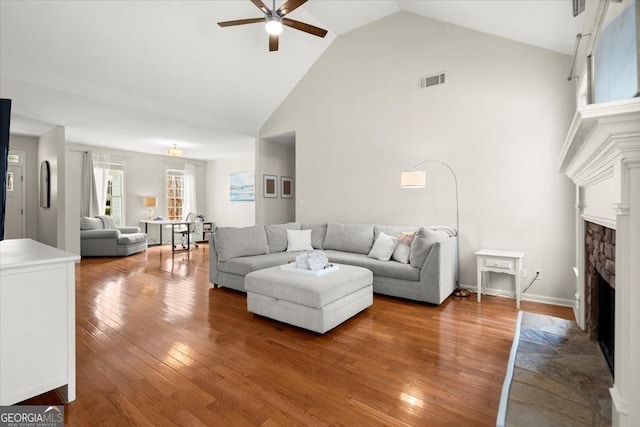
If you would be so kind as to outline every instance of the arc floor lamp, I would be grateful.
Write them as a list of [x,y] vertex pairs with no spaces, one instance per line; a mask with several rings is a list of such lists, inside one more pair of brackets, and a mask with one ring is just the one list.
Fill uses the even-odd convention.
[[459,290],[460,267],[459,246],[459,236],[460,232],[459,227],[459,212],[458,189],[458,184],[457,177],[453,169],[445,162],[438,160],[426,160],[418,163],[409,170],[401,172],[401,188],[424,188],[426,185],[426,171],[416,169],[420,166],[431,163],[437,163],[446,167],[453,175],[455,187],[456,213],[456,260],[457,264],[456,273],[456,290]]

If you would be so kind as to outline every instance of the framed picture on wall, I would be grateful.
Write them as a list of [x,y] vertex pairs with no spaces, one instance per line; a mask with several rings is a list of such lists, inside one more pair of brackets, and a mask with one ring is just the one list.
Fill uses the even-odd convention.
[[230,186],[230,202],[251,202],[255,200],[255,182],[254,171],[248,172],[239,172],[231,173],[229,178]]
[[273,175],[266,175],[265,173],[264,178],[263,186],[264,198],[277,198],[277,176]]
[[281,198],[293,198],[293,178],[291,177],[281,177]]

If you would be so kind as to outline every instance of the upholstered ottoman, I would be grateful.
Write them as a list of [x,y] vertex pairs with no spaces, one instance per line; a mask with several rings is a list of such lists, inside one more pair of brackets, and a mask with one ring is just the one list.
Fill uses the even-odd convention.
[[324,333],[340,324],[371,305],[373,301],[372,272],[364,268],[346,265],[339,265],[339,269],[321,276],[313,276],[300,273],[282,270],[280,266],[254,271],[245,276],[244,286],[247,292],[247,307],[250,312],[320,333]]

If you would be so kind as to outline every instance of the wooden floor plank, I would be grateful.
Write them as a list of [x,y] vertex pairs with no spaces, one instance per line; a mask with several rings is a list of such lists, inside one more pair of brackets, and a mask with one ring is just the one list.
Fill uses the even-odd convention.
[[[77,400],[65,408],[65,426],[107,425],[274,426],[322,425],[368,426],[494,425],[517,315],[514,300],[485,296],[480,304],[473,298],[451,298],[436,306],[376,295],[373,306],[323,336],[248,313],[244,293],[212,287],[208,280],[208,244],[189,252],[172,254],[168,247],[153,247],[143,253],[123,258],[86,258],[76,266]],[[572,309],[522,301],[523,310],[567,318],[572,317]],[[27,400],[24,404],[61,404],[59,396],[52,392]]]

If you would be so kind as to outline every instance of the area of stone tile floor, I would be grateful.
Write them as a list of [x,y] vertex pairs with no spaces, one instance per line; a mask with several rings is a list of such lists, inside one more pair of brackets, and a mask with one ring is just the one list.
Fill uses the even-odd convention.
[[613,378],[597,343],[590,340],[587,334],[579,329],[575,322],[553,317],[524,312],[521,325],[520,336],[507,408],[506,425],[514,427],[575,426],[592,426],[603,427],[611,425],[611,401],[609,390],[613,383]]

